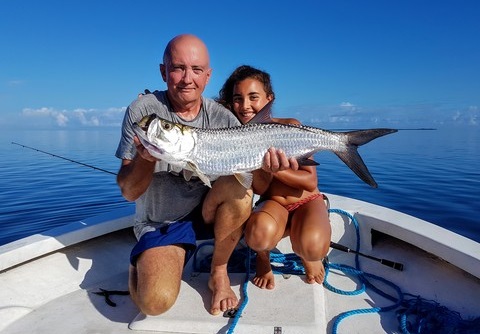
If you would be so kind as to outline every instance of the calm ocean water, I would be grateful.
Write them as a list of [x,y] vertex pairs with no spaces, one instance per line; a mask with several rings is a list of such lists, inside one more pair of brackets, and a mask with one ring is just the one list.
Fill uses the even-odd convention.
[[[478,197],[480,193],[480,130],[476,127],[428,130],[402,130],[395,134],[375,140],[359,150],[366,163],[379,185],[378,189],[371,188],[358,179],[338,158],[329,152],[323,152],[316,155],[316,160],[321,163],[318,168],[319,186],[322,191],[351,197],[378,204],[416,216],[480,242],[480,229]],[[120,162],[114,155],[120,134],[118,129],[109,128],[100,130],[4,131],[0,134],[0,145],[2,156],[0,190],[0,245],[5,243],[58,226],[130,205],[122,197],[115,182],[115,176],[12,144],[16,142],[117,173]]]

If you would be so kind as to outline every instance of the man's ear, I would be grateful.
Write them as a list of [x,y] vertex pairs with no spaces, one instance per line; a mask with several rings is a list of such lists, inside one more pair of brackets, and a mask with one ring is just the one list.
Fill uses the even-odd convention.
[[206,83],[207,85],[211,77],[212,72],[212,68],[208,68],[207,71],[207,78]]
[[168,82],[167,81],[166,66],[164,64],[160,64],[160,71],[162,78],[164,82]]

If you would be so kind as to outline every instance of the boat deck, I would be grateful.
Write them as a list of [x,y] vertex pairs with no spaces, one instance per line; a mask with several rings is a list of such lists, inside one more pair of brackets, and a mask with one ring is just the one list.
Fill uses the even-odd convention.
[[[110,298],[116,303],[116,307],[108,306],[103,296],[95,295],[100,289],[113,290],[128,290],[128,258],[135,241],[131,228],[126,228],[61,249],[0,272],[0,333],[7,333],[165,333],[225,333],[231,328],[236,333],[283,334],[332,333],[335,322],[341,313],[357,309],[388,306],[394,303],[369,289],[357,295],[345,295],[330,291],[323,286],[305,284],[302,275],[285,278],[281,275],[276,275],[276,287],[273,291],[257,289],[251,282],[247,284],[248,301],[237,323],[231,318],[209,315],[210,294],[207,287],[208,274],[195,272],[190,261],[186,268],[179,298],[173,308],[162,316],[146,317],[140,313],[128,296],[115,295]],[[369,222],[363,221],[363,238],[361,251],[373,256],[404,263],[404,271],[398,271],[371,260],[360,257],[361,270],[376,275],[399,286],[403,292],[434,300],[467,319],[480,316],[480,280],[475,276],[417,247],[381,232],[375,232],[372,238]],[[400,333],[396,311],[363,314],[347,317],[338,326],[337,333]],[[357,279],[336,270],[330,270],[327,282],[337,288],[349,291],[358,289],[360,285]],[[344,231],[350,223],[339,217],[332,217],[334,232],[332,240],[355,248],[355,235]],[[355,255],[331,249],[329,262],[354,266]],[[232,285],[242,302],[246,299],[242,289],[246,277],[245,273],[231,274]],[[394,296],[396,291],[381,282],[371,280],[380,289]],[[285,253],[292,251],[288,239],[284,239],[277,248]]]

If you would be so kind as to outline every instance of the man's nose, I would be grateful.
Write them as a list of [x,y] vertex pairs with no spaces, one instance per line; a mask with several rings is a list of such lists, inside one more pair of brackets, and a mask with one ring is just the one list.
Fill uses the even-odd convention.
[[189,68],[186,68],[184,72],[183,79],[183,81],[188,83],[192,81],[193,73],[193,69]]

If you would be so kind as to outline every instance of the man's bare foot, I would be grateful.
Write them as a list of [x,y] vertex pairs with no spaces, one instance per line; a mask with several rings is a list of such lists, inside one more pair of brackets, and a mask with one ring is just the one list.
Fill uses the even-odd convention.
[[321,260],[317,261],[307,261],[303,259],[302,258],[302,262],[304,266],[306,275],[306,282],[310,284],[314,284],[315,282],[319,284],[323,284],[324,279],[325,275],[325,269]]
[[213,315],[217,315],[230,309],[236,308],[238,304],[238,299],[233,290],[231,289],[229,277],[227,272],[217,271],[211,273],[208,283],[209,288],[212,292],[212,300],[210,312]]
[[274,279],[274,275],[271,268],[270,259],[270,255],[269,251],[257,252],[256,263],[256,274],[253,280],[254,285],[260,288],[265,289],[273,289],[275,286]]

